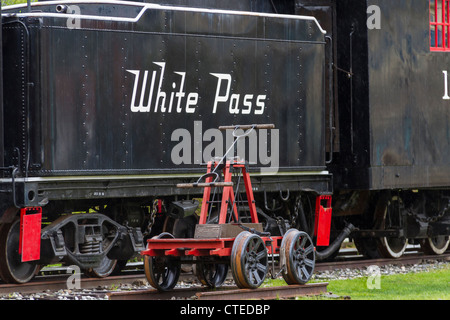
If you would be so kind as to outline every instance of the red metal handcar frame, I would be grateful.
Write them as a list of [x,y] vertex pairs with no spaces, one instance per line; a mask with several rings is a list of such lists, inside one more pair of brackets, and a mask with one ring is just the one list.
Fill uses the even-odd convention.
[[[205,184],[199,184],[204,187],[201,211],[199,222],[200,226],[206,224],[210,204],[211,188],[218,186],[223,186],[223,190],[219,216],[219,224],[226,224],[229,208],[233,211],[232,217],[236,224],[239,222],[239,213],[237,209],[233,187],[231,169],[235,168],[241,171],[244,182],[251,219],[251,223],[259,223],[251,183],[250,176],[243,161],[231,161],[227,160],[223,170],[224,179],[223,183],[216,183],[212,182],[212,176],[208,176],[212,171],[213,162],[210,161],[207,166],[207,172]],[[182,238],[168,239],[149,239],[147,249],[141,253],[144,255],[153,256],[218,256],[223,257],[231,255],[231,251],[235,237],[230,238],[222,238],[200,239],[190,238],[186,239]],[[278,236],[266,237],[262,236],[263,241],[267,244],[269,254],[279,253],[279,246],[282,236]],[[192,185],[187,184],[178,186],[182,187],[187,187]],[[214,162],[215,168],[221,164]]]
[[[213,287],[222,283],[226,276],[229,261],[234,280],[240,288],[257,288],[262,282],[267,274],[268,264],[267,255],[279,254],[281,273],[288,284],[304,284],[309,280],[313,273],[315,261],[315,248],[310,237],[307,233],[294,229],[290,229],[282,236],[272,236],[268,233],[262,232],[262,225],[259,224],[250,176],[247,169],[247,163],[238,159],[224,159],[239,139],[247,135],[254,129],[272,129],[274,125],[251,125],[247,126],[222,127],[218,129],[234,129],[233,135],[236,139],[220,161],[210,161],[207,165],[207,173],[198,179],[197,183],[185,184],[179,184],[178,187],[203,187],[203,197],[200,217],[194,238],[174,238],[171,234],[165,233],[148,240],[147,249],[141,253],[144,257],[145,272],[150,284],[159,290],[165,291],[173,288],[179,276],[180,257],[195,257],[197,263],[197,274],[201,282]],[[316,209],[316,223],[315,234],[319,237],[324,238],[321,243],[329,241],[329,218],[331,218],[331,197],[318,197]],[[232,182],[233,172],[238,172],[239,181],[244,180],[246,198],[245,203],[250,213],[250,223],[241,223],[241,218],[239,214],[237,197],[240,197],[239,182],[236,187]],[[220,233],[214,236],[207,232],[217,227],[229,227],[234,225],[240,226],[231,231],[232,236],[224,236]],[[208,224],[208,217],[211,213],[211,206],[220,202],[218,224]],[[218,187],[223,188],[220,201],[211,200],[211,190]],[[247,131],[241,135],[235,134],[238,127]],[[204,227],[207,235],[197,233],[199,227]],[[220,182],[218,170],[223,170],[223,181]],[[249,226],[258,226],[261,231],[256,231]],[[221,258],[229,258],[226,264]]]

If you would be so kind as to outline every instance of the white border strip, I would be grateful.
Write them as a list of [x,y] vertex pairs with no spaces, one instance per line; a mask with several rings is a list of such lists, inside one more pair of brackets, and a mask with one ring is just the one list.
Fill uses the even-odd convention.
[[[86,0],[64,0],[60,1],[53,1],[37,2],[31,3],[32,7],[64,4],[68,5],[73,4],[102,4],[125,5],[141,7],[143,8],[135,18],[111,17],[99,16],[79,15],[71,14],[70,19],[90,19],[104,21],[133,22],[137,22],[141,18],[145,11],[149,9],[158,10],[167,10],[189,12],[224,14],[250,16],[287,19],[300,20],[309,20],[314,22],[322,33],[326,35],[326,32],[320,25],[316,18],[311,16],[276,14],[253,12],[226,10],[182,7],[168,6],[146,3],[127,1],[103,0],[92,1]],[[25,12],[14,14],[19,17],[46,17],[67,18],[67,15],[60,13]],[[27,3],[15,5],[6,6],[5,9],[11,8],[9,9],[27,8]],[[1,15],[9,15],[7,13]]]
[[[99,176],[98,175],[92,176],[49,176],[21,178],[15,178],[15,182],[19,182],[23,183],[26,182],[31,183],[35,182],[39,183],[54,182],[60,182],[95,181],[114,180],[118,181],[129,180],[150,180],[166,178],[198,178],[200,174],[196,173],[190,174],[157,174],[151,175],[147,174],[143,175],[129,175],[123,174]],[[294,176],[317,175],[329,175],[329,171],[323,170],[325,171],[298,171],[294,172],[290,171],[285,172],[281,171],[276,174],[263,174],[256,172],[252,172],[250,176]],[[12,183],[12,179],[8,178],[0,178],[0,183]]]

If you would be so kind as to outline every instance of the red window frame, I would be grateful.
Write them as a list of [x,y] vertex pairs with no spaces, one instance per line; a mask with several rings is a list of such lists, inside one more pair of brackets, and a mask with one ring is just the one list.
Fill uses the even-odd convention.
[[450,0],[430,0],[429,3],[430,39],[430,51],[450,51]]

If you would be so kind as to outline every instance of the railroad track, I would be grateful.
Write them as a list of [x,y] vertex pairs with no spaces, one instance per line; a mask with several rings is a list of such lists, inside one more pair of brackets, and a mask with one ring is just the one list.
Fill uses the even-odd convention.
[[[159,293],[155,290],[140,290],[121,292],[115,292],[114,289],[124,284],[146,283],[145,275],[139,269],[139,263],[131,266],[133,270],[117,276],[112,276],[105,278],[89,278],[82,276],[80,280],[81,289],[111,288],[110,292],[100,294],[107,295],[112,300],[125,300],[129,299],[136,300],[151,300],[195,297],[200,300],[213,299],[219,300],[223,298],[231,300],[246,299],[271,299],[275,296],[279,298],[303,295],[312,295],[326,292],[326,284],[310,286],[311,284],[297,288],[293,286],[282,286],[286,288],[260,288],[256,290],[244,290],[229,286],[225,286],[215,292],[207,291],[204,287],[196,286],[174,290],[166,293]],[[323,271],[337,269],[350,269],[361,268],[373,265],[409,265],[421,263],[428,260],[450,261],[450,253],[438,256],[432,256],[420,254],[408,254],[398,259],[362,259],[357,257],[349,260],[316,263],[315,271]],[[48,268],[43,270],[44,275],[38,276],[32,281],[23,285],[5,284],[0,284],[0,295],[6,295],[13,292],[24,294],[68,289],[68,277],[67,268],[57,268],[52,271]],[[192,279],[192,274],[182,274],[186,281],[195,283]],[[293,292],[288,292],[291,288]]]
[[267,300],[291,298],[304,295],[319,295],[326,292],[328,283],[311,283],[304,285],[295,285],[271,287],[261,287],[257,289],[238,289],[234,286],[226,286],[214,291],[208,291],[203,287],[197,287],[182,289],[176,289],[172,291],[160,293],[155,290],[140,290],[129,292],[112,292],[108,294],[110,300],[163,300],[175,298],[194,298],[197,300],[247,300],[260,299]]
[[450,261],[450,253],[437,256],[435,255],[411,254],[407,254],[397,259],[389,259],[385,258],[379,259],[360,259],[326,262],[316,263],[315,271],[324,271],[334,269],[341,269],[346,268],[353,269],[366,267],[372,265],[382,266],[387,265],[409,265],[421,263],[428,260]]

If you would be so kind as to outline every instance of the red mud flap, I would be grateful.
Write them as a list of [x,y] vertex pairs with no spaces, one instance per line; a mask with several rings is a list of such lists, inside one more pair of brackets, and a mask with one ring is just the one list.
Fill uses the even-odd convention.
[[28,207],[20,209],[20,232],[19,249],[19,253],[22,257],[22,262],[32,261],[40,259],[40,251],[41,231],[42,207]]
[[330,236],[331,223],[332,209],[331,203],[332,197],[330,196],[325,196],[323,195],[316,198],[315,223],[315,227],[314,234],[317,238],[316,242],[316,246],[329,246]]

